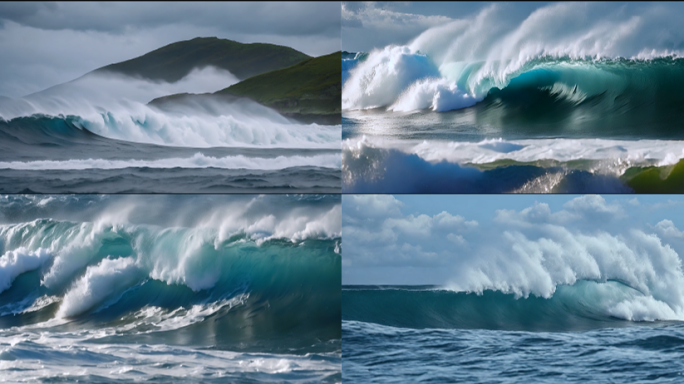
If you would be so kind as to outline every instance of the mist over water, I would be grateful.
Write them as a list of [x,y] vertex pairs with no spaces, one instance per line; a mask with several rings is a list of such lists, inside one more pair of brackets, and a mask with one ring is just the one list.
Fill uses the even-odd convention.
[[107,138],[133,142],[188,147],[303,147],[334,148],[333,142],[339,141],[339,129],[323,126],[298,124],[261,105],[246,99],[218,100],[207,97],[201,98],[164,110],[147,105],[152,99],[179,93],[211,93],[238,82],[234,76],[225,71],[208,67],[201,70],[195,70],[176,83],[155,82],[116,74],[90,74],[81,78],[17,100],[3,100],[0,104],[0,117],[10,124],[17,118],[32,116],[49,116],[62,119],[70,117],[80,128]]

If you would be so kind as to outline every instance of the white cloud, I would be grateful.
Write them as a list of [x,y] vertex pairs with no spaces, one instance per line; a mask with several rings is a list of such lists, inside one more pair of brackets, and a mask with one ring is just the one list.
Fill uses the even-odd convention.
[[611,204],[607,204],[604,198],[598,195],[587,195],[578,197],[566,203],[564,206],[568,211],[584,215],[611,217],[619,216],[623,215],[623,210],[620,204],[617,201]]
[[230,39],[245,43],[262,42],[289,46],[310,55],[317,56],[337,51],[341,48],[339,5],[329,3],[184,3],[33,3],[4,2],[0,4],[0,50],[3,54],[0,64],[0,95],[16,98],[71,80],[102,66],[136,57],[173,42],[200,37],[216,37]]
[[659,231],[663,236],[668,237],[677,237],[679,238],[684,237],[684,232],[680,231],[674,224],[671,220],[665,219],[655,224],[655,229]]
[[406,29],[417,30],[424,30],[431,27],[447,23],[454,20],[448,17],[439,15],[429,16],[417,14],[397,12],[389,9],[377,7],[375,3],[371,2],[367,2],[364,6],[355,11],[351,10],[346,4],[342,3],[342,19],[347,22],[346,26],[354,26],[360,24],[367,28],[374,28],[386,30],[402,31]]
[[395,217],[401,215],[400,210],[403,204],[391,195],[345,195],[343,198],[348,208],[355,217],[362,217],[366,218],[379,217]]
[[343,41],[354,42],[354,49],[368,51],[374,48],[381,48],[389,44],[405,44],[410,40],[429,28],[447,23],[454,20],[449,17],[439,15],[429,16],[418,14],[398,12],[390,9],[386,6],[379,6],[375,3],[369,1],[354,9],[344,2],[341,7],[342,21],[342,33]]

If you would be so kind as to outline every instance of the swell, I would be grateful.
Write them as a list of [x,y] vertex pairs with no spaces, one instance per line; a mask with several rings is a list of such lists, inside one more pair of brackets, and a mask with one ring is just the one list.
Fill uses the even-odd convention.
[[560,286],[549,299],[531,295],[525,298],[517,298],[513,295],[498,291],[486,290],[481,294],[453,291],[438,287],[412,287],[390,286],[380,287],[358,286],[344,286],[342,296],[342,319],[403,328],[428,329],[484,329],[518,331],[537,331],[544,332],[573,331],[630,326],[639,323],[673,319],[654,305],[646,318],[630,319],[624,310],[630,303],[640,302],[645,308],[651,298],[630,287],[615,281],[603,282],[579,281],[571,286]]

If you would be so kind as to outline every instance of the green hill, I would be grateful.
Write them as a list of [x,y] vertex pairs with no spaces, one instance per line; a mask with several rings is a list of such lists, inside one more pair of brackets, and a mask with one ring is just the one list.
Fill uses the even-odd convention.
[[293,117],[305,121],[327,121],[338,124],[341,119],[341,52],[337,52],[328,55],[309,59],[289,67],[261,74],[247,79],[215,93],[217,95],[230,95],[249,98],[261,104],[272,108],[284,115]]
[[114,72],[132,76],[138,76],[153,80],[163,80],[169,82],[176,82],[188,74],[195,68],[211,66],[228,70],[240,80],[267,72],[287,67],[311,58],[308,55],[288,47],[262,43],[245,44],[225,39],[219,39],[215,37],[208,38],[197,38],[190,40],[173,43],[133,59],[100,68],[90,73],[107,72]]

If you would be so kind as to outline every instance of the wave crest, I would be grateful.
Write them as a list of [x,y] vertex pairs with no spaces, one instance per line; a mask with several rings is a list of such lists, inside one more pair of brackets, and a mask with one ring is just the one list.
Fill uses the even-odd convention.
[[[459,20],[429,29],[404,46],[388,46],[350,60],[349,73],[343,87],[343,110],[386,108],[399,111],[430,109],[441,111],[465,108],[484,100],[492,90],[509,88],[516,80],[533,89],[548,89],[551,98],[577,103],[606,92],[604,103],[621,107],[639,103],[656,93],[675,97],[682,94],[672,86],[672,77],[683,79],[682,50],[672,46],[683,46],[684,34],[676,20],[666,12],[651,10],[647,12],[631,10],[616,14],[602,4],[556,4],[538,9],[518,24],[509,22],[505,5],[495,5],[487,8],[471,19]],[[665,101],[665,107],[673,108],[678,102]],[[452,97],[444,101],[447,89]],[[615,103],[617,96],[628,99]],[[428,101],[436,98],[443,99],[440,103]]]

